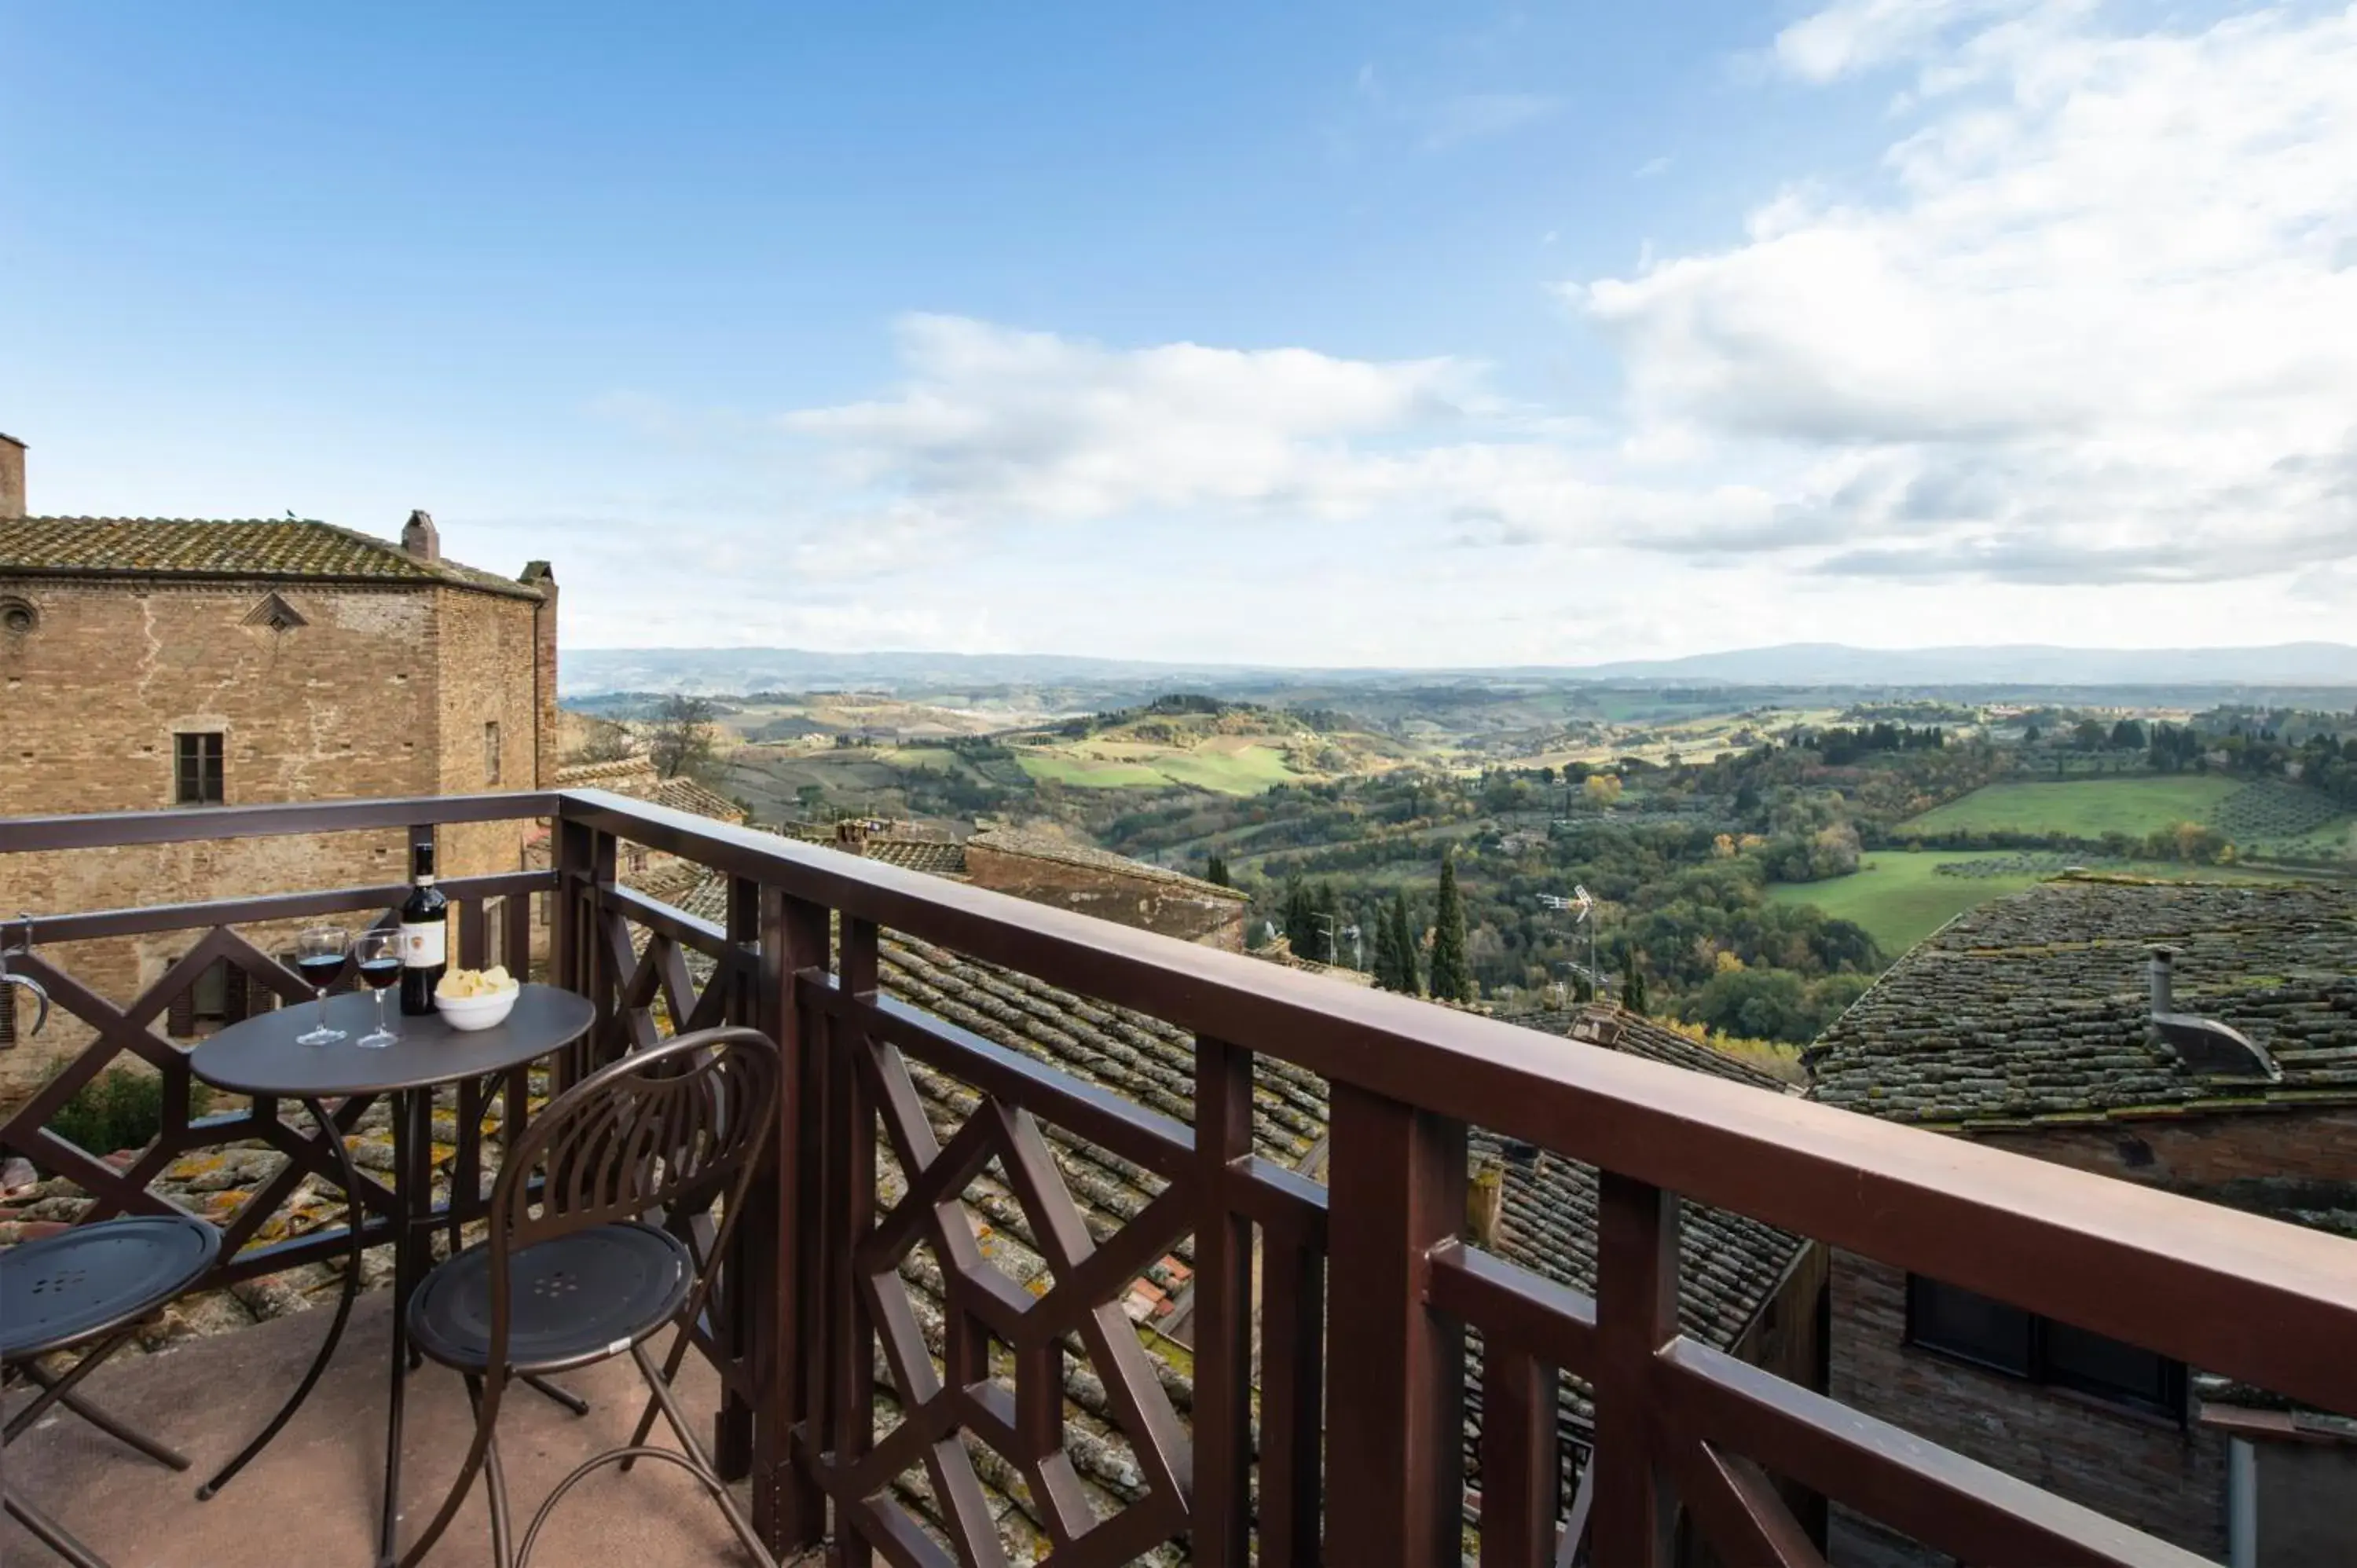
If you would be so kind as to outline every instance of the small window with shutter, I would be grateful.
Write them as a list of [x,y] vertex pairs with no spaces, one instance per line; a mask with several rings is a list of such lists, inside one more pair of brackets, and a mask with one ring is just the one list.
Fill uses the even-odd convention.
[[484,781],[490,786],[500,784],[501,777],[500,758],[501,744],[500,726],[498,721],[488,721],[484,726]]
[[175,803],[183,806],[225,803],[224,755],[224,736],[219,732],[181,732],[175,735]]

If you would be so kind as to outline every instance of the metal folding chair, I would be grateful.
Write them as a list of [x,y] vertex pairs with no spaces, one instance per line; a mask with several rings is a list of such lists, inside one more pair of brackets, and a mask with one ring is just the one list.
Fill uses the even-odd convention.
[[[20,1378],[41,1391],[0,1429],[0,1445],[14,1442],[54,1406],[61,1405],[118,1440],[177,1471],[189,1468],[188,1458],[118,1420],[75,1391],[78,1384],[129,1341],[143,1319],[188,1289],[212,1266],[221,1247],[220,1232],[202,1221],[187,1216],[137,1216],[85,1225],[0,1252],[0,1380]],[[0,1485],[6,1512],[76,1568],[106,1568],[103,1559],[12,1487]],[[67,1372],[55,1378],[39,1368],[37,1358],[83,1346],[91,1348]]]
[[[780,1078],[777,1047],[757,1030],[732,1026],[695,1032],[627,1057],[596,1072],[550,1103],[506,1154],[493,1190],[488,1239],[434,1269],[412,1298],[408,1320],[412,1345],[463,1376],[478,1418],[475,1438],[442,1508],[399,1563],[415,1568],[451,1522],[480,1471],[488,1477],[494,1556],[500,1568],[526,1568],[541,1530],[565,1495],[599,1467],[647,1457],[685,1468],[710,1492],[756,1563],[777,1567],[697,1440],[672,1390],[778,1112]],[[649,1386],[651,1403],[631,1443],[592,1457],[566,1476],[540,1505],[511,1556],[509,1510],[494,1427],[510,1380],[565,1372],[628,1353]],[[716,1235],[702,1255],[651,1218],[699,1212],[716,1198],[724,1205]],[[673,1431],[680,1451],[649,1445],[646,1439],[658,1411]],[[660,1366],[646,1343],[668,1324],[681,1331]]]

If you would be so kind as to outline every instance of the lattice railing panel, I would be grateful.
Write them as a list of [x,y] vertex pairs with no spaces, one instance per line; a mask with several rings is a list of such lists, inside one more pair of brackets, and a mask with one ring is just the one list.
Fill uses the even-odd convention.
[[[124,1001],[113,1000],[75,973],[78,940],[46,941],[9,951],[8,969],[40,983],[53,1000],[52,1026],[69,1017],[87,1027],[92,1038],[0,1126],[0,1152],[22,1155],[48,1177],[61,1178],[88,1197],[76,1219],[89,1223],[125,1213],[197,1212],[221,1229],[224,1240],[215,1283],[228,1283],[340,1257],[348,1246],[341,1202],[321,1207],[322,1222],[292,1234],[290,1209],[308,1181],[339,1193],[345,1177],[332,1144],[303,1111],[264,1097],[227,1112],[192,1118],[189,1052],[199,1041],[170,1038],[156,1029],[217,964],[241,976],[248,1013],[308,1003],[310,985],[248,933],[258,929],[271,942],[284,941],[287,918],[274,916],[265,899],[257,920],[205,927],[147,926],[145,932],[184,932],[190,941],[156,979]],[[452,1231],[479,1218],[502,1135],[529,1115],[529,1076],[521,1070],[500,1080],[464,1083],[447,1092],[436,1126],[447,1135],[436,1175],[448,1185]],[[70,1102],[112,1070],[128,1066],[157,1075],[161,1131],[123,1164],[120,1151],[82,1149],[51,1126]],[[208,1153],[250,1144],[278,1158],[275,1167],[241,1186],[219,1187],[200,1201],[170,1174]],[[457,912],[461,943],[479,942],[487,906],[517,938],[514,950],[528,961],[529,894],[466,898]],[[374,1097],[357,1097],[328,1105],[335,1136],[356,1142],[373,1122]],[[394,1213],[393,1197],[363,1156],[359,1180],[363,1210],[376,1217]],[[371,912],[345,897],[335,908],[348,915]],[[206,1170],[191,1179],[200,1186],[215,1174]],[[45,923],[71,931],[70,918]]]

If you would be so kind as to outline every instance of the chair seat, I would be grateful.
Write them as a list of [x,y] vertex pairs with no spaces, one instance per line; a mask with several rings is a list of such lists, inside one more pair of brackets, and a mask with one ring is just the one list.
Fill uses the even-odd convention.
[[[508,1366],[521,1371],[556,1371],[611,1356],[651,1335],[678,1313],[694,1285],[694,1263],[687,1247],[666,1231],[640,1222],[601,1225],[551,1239],[511,1255],[511,1296]],[[491,1336],[490,1253],[486,1241],[436,1267],[418,1289],[410,1305],[409,1333],[417,1348],[438,1362],[464,1371],[488,1371]]]
[[0,1252],[0,1360],[12,1362],[65,1348],[136,1321],[182,1293],[210,1268],[220,1251],[221,1234],[210,1224],[188,1216],[133,1216],[84,1225]]

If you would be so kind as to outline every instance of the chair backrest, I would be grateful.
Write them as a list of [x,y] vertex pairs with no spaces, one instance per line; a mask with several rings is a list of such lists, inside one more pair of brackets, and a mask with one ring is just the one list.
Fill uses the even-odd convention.
[[724,1026],[678,1036],[610,1063],[552,1101],[503,1155],[490,1219],[495,1294],[504,1283],[504,1257],[547,1239],[597,1225],[640,1219],[652,1211],[725,1199],[726,1219],[733,1223],[777,1117],[780,1078],[778,1047],[758,1029]]

